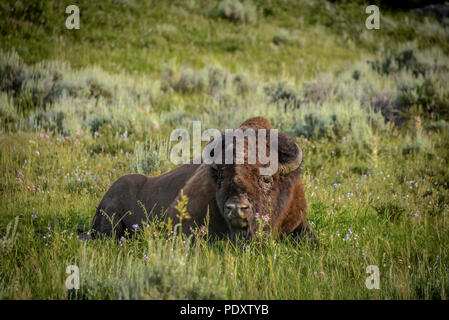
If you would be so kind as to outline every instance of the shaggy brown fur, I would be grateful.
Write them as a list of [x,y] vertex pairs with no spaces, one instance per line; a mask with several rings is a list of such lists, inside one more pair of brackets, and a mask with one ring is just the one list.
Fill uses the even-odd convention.
[[[234,238],[238,233],[248,238],[259,229],[256,214],[269,216],[271,228],[276,234],[294,234],[310,233],[310,227],[306,220],[307,207],[302,182],[300,178],[301,167],[299,163],[288,173],[277,172],[271,176],[263,176],[259,174],[260,163],[247,164],[247,146],[245,146],[245,164],[220,164],[213,166],[206,164],[197,165],[191,164],[183,165],[163,175],[149,178],[142,175],[128,175],[121,178],[112,185],[100,203],[92,225],[94,235],[102,234],[110,236],[114,233],[117,238],[122,237],[127,229],[132,235],[135,225],[140,225],[148,219],[142,207],[149,213],[160,216],[164,209],[174,223],[178,223],[178,213],[175,207],[180,199],[181,189],[188,198],[187,210],[191,218],[183,221],[182,232],[189,233],[192,228],[203,226],[209,214],[209,234],[213,236],[230,235]],[[293,140],[279,132],[278,143],[278,153],[279,165],[291,163],[302,153]],[[245,129],[251,128],[256,131],[260,129],[274,129],[268,120],[262,117],[247,119],[239,128]],[[227,212],[230,204],[242,204],[241,227],[237,227],[230,219]],[[269,150],[269,141],[267,141],[267,150]],[[130,210],[134,214],[127,214]]]

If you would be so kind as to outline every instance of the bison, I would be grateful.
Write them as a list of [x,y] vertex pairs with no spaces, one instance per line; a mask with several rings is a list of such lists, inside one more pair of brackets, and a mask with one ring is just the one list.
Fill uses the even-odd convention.
[[[270,229],[278,235],[292,234],[297,235],[313,235],[306,219],[307,208],[303,184],[300,177],[303,158],[301,149],[288,135],[278,132],[278,150],[269,150],[269,152],[277,152],[278,163],[276,172],[271,175],[261,175],[258,170],[263,166],[258,159],[254,164],[247,163],[248,143],[245,142],[244,153],[245,162],[241,164],[194,163],[184,164],[163,175],[152,177],[136,174],[125,175],[117,180],[109,189],[98,206],[92,225],[92,234],[94,238],[104,235],[119,238],[128,234],[133,234],[135,229],[148,219],[148,213],[159,218],[171,218],[175,224],[179,222],[178,212],[175,208],[180,200],[181,192],[188,198],[187,211],[191,218],[182,221],[182,232],[189,234],[193,228],[205,225],[207,220],[209,236],[221,238],[228,236],[234,240],[238,235],[248,239],[259,229],[257,215],[269,216]],[[250,128],[256,131],[263,129],[267,133],[275,128],[263,117],[254,117],[243,122],[239,128],[243,130]]]

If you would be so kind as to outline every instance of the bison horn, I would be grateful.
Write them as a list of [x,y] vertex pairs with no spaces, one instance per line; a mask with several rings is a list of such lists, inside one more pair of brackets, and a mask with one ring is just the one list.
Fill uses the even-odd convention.
[[284,163],[280,163],[279,166],[279,171],[280,175],[286,175],[291,172],[295,170],[301,165],[302,161],[302,151],[300,147],[295,143],[295,144],[297,148],[297,154],[295,158],[291,161]]

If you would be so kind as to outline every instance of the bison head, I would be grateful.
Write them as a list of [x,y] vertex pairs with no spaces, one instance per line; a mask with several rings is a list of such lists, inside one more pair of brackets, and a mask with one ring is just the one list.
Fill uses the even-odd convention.
[[[277,170],[272,175],[261,174],[261,168],[269,166],[273,164],[262,164],[257,156],[256,163],[251,163],[248,151],[255,151],[249,148],[248,137],[244,138],[243,152],[240,156],[245,160],[240,165],[236,160],[238,154],[235,138],[231,143],[233,163],[226,165],[225,156],[226,148],[231,147],[225,143],[221,143],[221,161],[216,161],[210,164],[210,174],[216,186],[216,200],[218,208],[227,222],[233,236],[241,236],[248,239],[259,229],[257,214],[267,216],[272,229],[276,230],[281,224],[283,214],[291,196],[291,192],[298,178],[302,161],[302,152],[300,148],[293,140],[283,133],[277,133],[277,148],[270,148],[270,131],[275,129],[252,128],[256,133],[256,150],[265,144],[264,150],[271,159],[276,159],[278,163],[276,165]],[[267,139],[259,139],[258,131],[262,129]],[[211,143],[217,143],[221,139],[216,139]],[[224,134],[220,141],[225,141]],[[248,128],[243,125],[243,129]]]

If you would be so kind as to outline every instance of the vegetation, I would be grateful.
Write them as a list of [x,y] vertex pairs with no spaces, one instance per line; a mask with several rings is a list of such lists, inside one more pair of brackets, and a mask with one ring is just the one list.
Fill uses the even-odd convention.
[[[381,30],[366,30],[365,2],[287,1],[118,1],[80,1],[81,30],[68,30],[64,27],[66,2],[28,1],[7,1],[0,4],[0,186],[0,298],[7,299],[413,299],[447,299],[449,295],[449,93],[449,47],[447,22],[428,17],[418,17],[409,11],[381,9]],[[177,127],[191,129],[193,120],[202,120],[202,128],[233,128],[252,115],[261,115],[296,139],[304,153],[303,176],[311,223],[318,239],[316,244],[288,239],[278,240],[266,235],[264,240],[234,246],[230,241],[208,242],[206,229],[197,229],[195,239],[178,236],[168,222],[151,221],[135,239],[80,241],[78,235],[89,231],[95,209],[105,192],[115,180],[126,173],[161,174],[176,167],[168,160],[170,132]],[[80,291],[68,291],[65,285],[67,265],[77,265],[80,270]],[[369,264],[380,268],[380,289],[368,290],[365,284]],[[179,204],[180,214],[188,220],[184,202]]]

